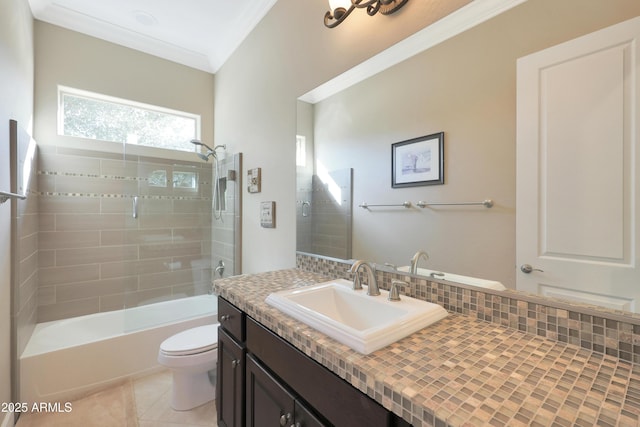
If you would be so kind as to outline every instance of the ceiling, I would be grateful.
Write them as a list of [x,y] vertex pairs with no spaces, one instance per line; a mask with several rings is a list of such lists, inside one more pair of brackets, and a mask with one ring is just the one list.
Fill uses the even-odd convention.
[[208,72],[215,73],[278,0],[92,0],[29,0],[30,7],[36,19],[127,47]]

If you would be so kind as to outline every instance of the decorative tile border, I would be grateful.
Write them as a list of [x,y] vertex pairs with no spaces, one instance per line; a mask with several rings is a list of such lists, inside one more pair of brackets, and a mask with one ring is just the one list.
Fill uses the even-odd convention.
[[[400,293],[419,299],[439,304],[449,311],[470,316],[560,342],[566,343],[635,363],[640,363],[640,319],[637,315],[585,305],[549,299],[510,290],[504,291],[478,290],[465,285],[456,285],[435,279],[431,280],[402,273],[377,270],[377,278],[381,288],[389,290],[392,279],[404,280],[409,286]],[[298,252],[296,257],[297,267],[304,271],[316,273],[335,278],[352,278],[350,271],[351,262]]]

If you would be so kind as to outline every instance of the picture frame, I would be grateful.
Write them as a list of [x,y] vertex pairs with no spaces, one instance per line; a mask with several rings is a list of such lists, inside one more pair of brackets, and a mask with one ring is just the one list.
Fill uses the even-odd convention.
[[391,156],[391,172],[392,188],[400,188],[417,186],[436,185],[444,184],[444,132],[440,132],[391,144],[392,151]]

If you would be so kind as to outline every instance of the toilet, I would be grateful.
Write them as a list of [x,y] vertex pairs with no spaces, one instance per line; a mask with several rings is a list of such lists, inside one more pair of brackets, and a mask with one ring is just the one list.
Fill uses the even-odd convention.
[[215,399],[215,371],[217,363],[217,343],[218,339],[217,330],[218,324],[211,324],[197,327],[183,331],[168,338],[161,343],[158,355],[158,362],[173,371],[173,379],[171,403],[172,408],[179,411],[189,410]]

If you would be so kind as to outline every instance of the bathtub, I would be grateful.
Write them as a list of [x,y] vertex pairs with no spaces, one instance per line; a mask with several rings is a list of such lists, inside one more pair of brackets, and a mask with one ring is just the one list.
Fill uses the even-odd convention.
[[[496,290],[505,290],[506,288],[503,284],[497,281],[477,278],[473,277],[454,274],[441,272],[433,270],[418,268],[417,270],[417,274],[422,276],[435,278],[477,287]],[[405,272],[410,272],[410,266],[403,266],[398,268],[398,271]]]
[[38,324],[20,358],[20,402],[65,402],[122,382],[127,378],[145,375],[161,369],[156,359],[160,343],[171,335],[189,328],[217,322],[217,297],[213,295],[201,295],[147,305],[130,309],[94,314]]

